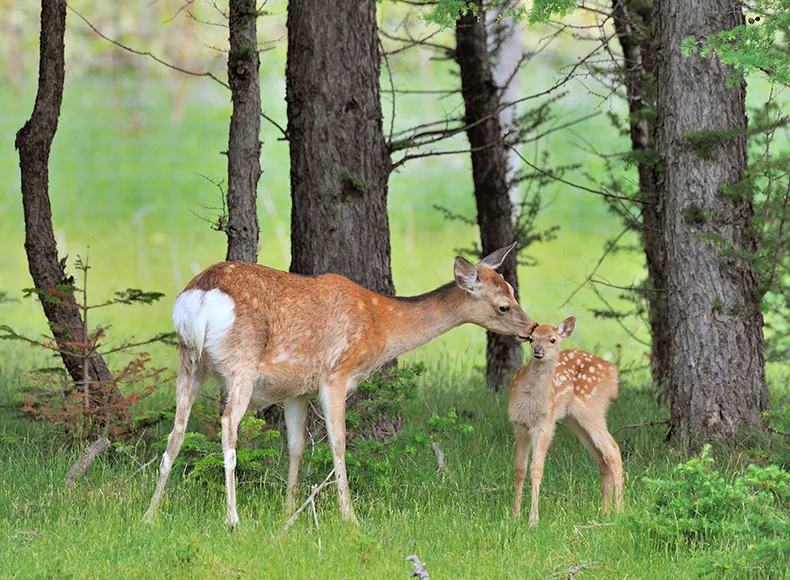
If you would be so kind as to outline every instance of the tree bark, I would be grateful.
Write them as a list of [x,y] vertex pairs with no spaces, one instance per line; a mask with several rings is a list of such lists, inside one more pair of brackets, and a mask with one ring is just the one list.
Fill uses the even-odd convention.
[[669,396],[668,388],[670,331],[668,320],[664,258],[660,232],[662,207],[657,192],[657,166],[655,156],[655,121],[656,99],[655,82],[657,47],[653,42],[652,33],[654,14],[653,0],[613,0],[612,13],[614,24],[623,53],[623,72],[629,108],[629,120],[632,151],[638,155],[639,197],[642,203],[642,223],[641,234],[648,272],[646,292],[652,346],[651,365],[654,387],[662,398]]
[[[65,274],[65,258],[59,261],[52,223],[52,215],[49,194],[49,158],[52,144],[57,130],[64,88],[65,72],[64,52],[65,48],[66,0],[42,0],[38,88],[33,112],[30,118],[16,134],[15,146],[18,151],[25,225],[25,246],[30,274],[36,289],[42,294],[41,304],[67,370],[75,383],[86,384],[85,369],[89,373],[88,382],[110,384],[112,376],[100,354],[90,357],[86,366],[80,349],[68,345],[88,343],[84,325],[72,294],[61,287],[73,287],[73,280]],[[115,387],[109,395],[120,398],[121,394]]]
[[288,41],[286,75],[286,94],[291,165],[292,215],[292,256],[291,271],[304,274],[338,273],[372,290],[388,295],[395,294],[390,265],[390,240],[387,209],[387,185],[391,163],[383,135],[379,83],[380,70],[376,18],[376,2],[359,2],[355,0],[292,0],[288,6]]
[[[488,46],[482,0],[475,0],[478,6],[478,17],[468,12],[456,22],[456,57],[460,68],[462,92],[465,108],[466,133],[470,144],[475,195],[483,256],[514,242],[513,207],[509,194],[505,150],[498,111],[498,90],[493,80],[492,64]],[[496,390],[508,382],[514,371],[523,364],[523,353],[521,345],[511,337],[488,332],[487,337],[486,360],[486,385]],[[510,252],[499,271],[513,287],[518,300],[518,289],[515,252]]]
[[733,71],[714,57],[681,55],[681,42],[691,36],[702,37],[744,23],[739,3],[729,0],[708,0],[704,2],[657,0],[656,38],[659,42],[656,148],[663,166],[658,175],[657,190],[663,204],[660,221],[665,254],[668,320],[671,331],[669,354],[669,384],[671,392],[671,436],[685,446],[733,435],[740,426],[755,427],[761,424],[761,413],[768,407],[758,277],[749,259],[757,247],[749,224],[754,214],[750,196],[726,188],[739,182],[747,162],[746,147],[745,85],[732,83]]
[[258,48],[257,41],[257,12],[255,0],[229,0],[229,33],[230,51],[228,57],[228,76],[233,107],[230,123],[228,153],[228,186],[227,197],[228,219],[227,224],[222,224],[228,239],[226,260],[256,262],[259,233],[256,198],[258,181],[261,174],[260,159],[260,125],[261,109]]

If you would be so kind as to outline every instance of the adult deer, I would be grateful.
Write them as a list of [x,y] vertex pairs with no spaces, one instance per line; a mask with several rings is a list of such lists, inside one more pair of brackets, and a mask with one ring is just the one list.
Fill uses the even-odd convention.
[[588,353],[575,349],[560,351],[559,346],[564,339],[571,335],[575,326],[575,317],[569,317],[556,328],[546,324],[536,327],[529,339],[532,345],[532,361],[518,370],[512,379],[509,406],[509,415],[516,437],[514,517],[519,516],[527,461],[531,442],[533,455],[531,467],[531,485],[532,499],[529,520],[530,527],[536,525],[539,518],[539,492],[546,453],[554,433],[556,421],[563,420],[593,455],[598,463],[602,482],[603,510],[608,511],[613,491],[617,512],[621,509],[623,478],[621,455],[617,444],[607,429],[605,416],[609,403],[618,395],[618,377],[615,365]]
[[286,507],[290,512],[295,504],[298,472],[305,445],[306,404],[309,396],[318,393],[323,410],[333,457],[342,517],[357,523],[349,492],[345,462],[345,399],[368,374],[388,361],[466,322],[526,341],[537,324],[519,307],[510,285],[495,270],[516,244],[497,250],[475,265],[460,257],[455,258],[454,281],[417,297],[394,298],[376,294],[339,275],[302,276],[242,262],[220,262],[199,273],[176,299],[173,317],[179,340],[179,366],[176,387],[177,402],[175,423],[160,465],[160,478],[145,519],[153,518],[173,463],[181,448],[190,411],[203,379],[213,371],[226,381],[227,403],[221,420],[227,502],[227,521],[232,528],[238,524],[234,475],[238,426],[252,398],[284,403],[289,453]]

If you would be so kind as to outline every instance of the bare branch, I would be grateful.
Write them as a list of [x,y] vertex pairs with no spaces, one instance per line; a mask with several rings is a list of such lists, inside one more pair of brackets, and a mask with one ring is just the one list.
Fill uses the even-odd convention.
[[616,246],[619,241],[631,228],[625,227],[618,235],[608,246],[605,251],[601,256],[592,271],[587,277],[584,282],[577,287],[565,301],[561,304],[560,309],[564,308],[582,288],[588,284],[595,275],[607,256]]
[[414,571],[409,577],[416,577],[420,580],[430,580],[428,573],[424,567],[425,563],[421,562],[417,555],[410,555],[406,557],[406,561],[411,561],[414,567]]
[[623,425],[612,432],[612,436],[616,434],[621,430],[634,429],[645,427],[650,427],[660,425],[669,425],[669,419],[662,419],[664,420],[650,421],[644,423]]
[[116,40],[109,38],[100,31],[78,11],[77,11],[68,4],[67,8],[77,16],[95,32],[98,36],[116,46],[133,54],[141,56],[147,56],[162,65],[187,75],[199,77],[208,77],[228,89],[230,89],[229,85],[215,76],[211,72],[207,71],[202,72],[192,71],[167,62],[161,59],[152,53],[147,51],[139,51],[123,44]]
[[301,512],[309,505],[323,488],[331,482],[330,480],[335,473],[335,469],[333,468],[320,485],[314,487],[310,495],[300,507],[293,514],[286,523],[282,531],[284,532],[291,527],[298,517]]
[[108,448],[110,444],[110,440],[106,437],[102,436],[92,443],[83,453],[80,458],[72,467],[65,478],[66,487],[70,488],[78,478],[84,475],[96,458]]

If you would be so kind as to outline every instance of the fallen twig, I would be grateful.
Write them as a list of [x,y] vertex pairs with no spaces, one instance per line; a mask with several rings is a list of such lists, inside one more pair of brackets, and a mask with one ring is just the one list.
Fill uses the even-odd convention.
[[325,486],[329,484],[331,479],[335,472],[334,467],[319,486],[314,486],[309,497],[305,501],[294,513],[285,524],[283,531],[284,531],[291,527],[298,517],[301,512],[313,501],[315,497]]
[[127,482],[131,480],[136,475],[141,472],[153,463],[160,457],[156,456],[154,458],[145,463],[140,465],[127,479]]
[[440,442],[436,441],[432,443],[432,448],[436,456],[439,470],[446,470],[445,459],[445,455],[443,451],[440,446]]
[[558,577],[567,575],[568,580],[573,580],[575,575],[576,574],[586,568],[599,565],[601,564],[598,562],[582,562],[575,565],[566,570],[554,573],[552,577]]
[[410,576],[411,577],[417,577],[421,580],[430,580],[429,575],[424,567],[425,563],[421,562],[417,555],[409,555],[405,559],[412,562],[414,567],[414,570]]
[[85,450],[80,458],[71,468],[65,478],[66,487],[70,488],[77,479],[85,474],[95,459],[109,447],[110,441],[107,437],[101,436],[95,441]]
[[669,419],[662,419],[664,420],[650,421],[645,423],[625,425],[621,426],[612,432],[612,436],[622,430],[630,429],[634,429],[644,427],[648,427],[660,425],[665,425],[669,424]]

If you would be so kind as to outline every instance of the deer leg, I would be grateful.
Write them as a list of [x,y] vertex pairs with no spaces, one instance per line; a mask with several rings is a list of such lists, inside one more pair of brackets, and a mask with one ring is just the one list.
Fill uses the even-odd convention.
[[163,454],[160,464],[160,473],[158,483],[149,507],[144,516],[145,521],[152,521],[164,490],[173,464],[179,453],[184,439],[187,424],[196,396],[199,391],[204,372],[199,362],[193,362],[189,354],[181,347],[179,353],[179,366],[176,384],[176,412],[174,427],[169,436],[166,450]]
[[512,513],[513,518],[519,517],[522,500],[523,485],[526,474],[527,461],[529,457],[530,441],[529,430],[525,427],[516,424],[514,431],[516,442],[515,469],[514,467],[515,477],[515,484],[514,503]]
[[602,508],[605,513],[609,511],[614,491],[615,501],[615,507],[617,511],[621,510],[623,478],[621,455],[617,444],[609,433],[604,418],[578,416],[566,422],[595,457],[600,469],[601,477]]
[[236,448],[239,425],[249,405],[252,393],[253,381],[247,376],[234,376],[226,380],[227,390],[227,403],[221,420],[226,492],[227,523],[231,529],[235,529],[239,522],[236,505],[235,473],[236,459]]
[[341,516],[359,526],[353,507],[350,496],[345,461],[345,437],[346,433],[345,418],[345,408],[346,390],[344,382],[322,383],[319,393],[324,413],[329,438],[333,456]]
[[299,467],[302,459],[306,441],[305,433],[306,411],[307,397],[298,397],[284,402],[284,409],[287,432],[289,455],[288,480],[286,494],[286,508],[287,512],[294,512],[295,506]]
[[545,457],[555,429],[555,425],[553,422],[543,427],[539,427],[531,431],[532,441],[532,450],[533,456],[530,468],[531,472],[531,506],[529,520],[529,526],[535,526],[539,520],[539,493],[544,467]]

